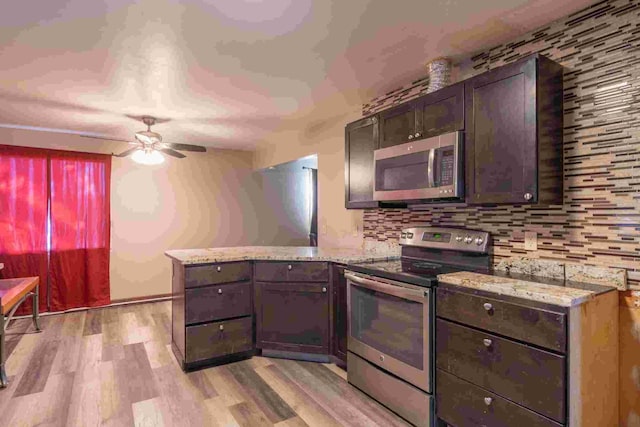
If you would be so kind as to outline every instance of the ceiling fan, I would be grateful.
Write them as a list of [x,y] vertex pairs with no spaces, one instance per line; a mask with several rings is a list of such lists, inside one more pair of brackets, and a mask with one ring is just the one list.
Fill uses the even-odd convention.
[[[164,153],[173,157],[182,158],[187,157],[178,151],[206,152],[206,148],[202,146],[187,144],[162,142],[162,137],[159,133],[151,131],[151,126],[157,123],[156,118],[149,116],[144,116],[140,119],[147,127],[147,131],[140,131],[135,133],[135,141],[127,141],[112,139],[115,141],[129,142],[132,147],[118,154],[115,154],[116,157],[126,157],[132,154],[132,159],[138,163],[147,164],[158,164],[163,162],[164,158],[161,153]],[[83,135],[90,138],[96,137]],[[104,140],[110,138],[100,138]]]

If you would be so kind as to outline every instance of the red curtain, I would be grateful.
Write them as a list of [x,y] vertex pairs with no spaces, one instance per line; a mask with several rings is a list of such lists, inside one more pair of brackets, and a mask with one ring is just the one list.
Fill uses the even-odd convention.
[[[8,241],[18,259],[0,245],[0,262],[5,262],[5,277],[14,277],[34,275],[33,262],[21,269],[19,260],[26,255],[24,246],[31,236],[14,230],[35,228],[44,247],[44,264],[46,272],[46,236],[47,200],[49,204],[49,227],[50,239],[48,276],[50,285],[49,292],[50,311],[58,311],[81,307],[91,307],[110,304],[109,270],[110,230],[110,180],[111,156],[103,155],[12,147],[0,152],[0,161],[9,161],[10,156],[5,156],[4,152],[18,152],[24,158],[33,161],[44,159],[44,183],[43,212],[44,222],[38,215],[39,222],[34,225],[32,220],[41,207],[31,202],[32,197],[26,197],[24,192],[16,191],[14,197],[23,208],[22,214],[7,218],[0,230],[0,241]],[[24,167],[6,175],[15,176],[14,181],[26,182],[33,179]],[[6,202],[12,200],[0,192],[0,208]],[[46,292],[42,292],[41,303],[46,297]],[[4,162],[2,166],[2,178],[5,170]],[[46,283],[46,276],[41,283]]]
[[50,269],[51,287],[50,292],[51,310],[56,311],[79,307],[91,307],[110,304],[109,274],[110,226],[110,180],[111,156],[79,153],[61,153],[51,156],[50,170],[51,182],[51,259]]
[[[4,269],[0,271],[1,278],[40,276],[40,306],[46,309],[47,297],[47,237],[48,195],[47,154],[39,150],[4,146],[0,146],[0,263],[4,263]],[[31,312],[31,304],[25,304],[19,309],[18,314],[26,314]]]

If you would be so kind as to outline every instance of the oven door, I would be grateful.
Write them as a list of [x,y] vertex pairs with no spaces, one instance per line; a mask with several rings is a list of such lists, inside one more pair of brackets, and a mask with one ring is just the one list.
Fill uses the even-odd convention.
[[381,149],[374,150],[374,200],[383,201],[401,201],[458,198],[463,197],[462,132],[453,132],[447,134]]
[[431,393],[431,302],[430,289],[346,271],[348,302],[348,350],[402,379],[427,392]]

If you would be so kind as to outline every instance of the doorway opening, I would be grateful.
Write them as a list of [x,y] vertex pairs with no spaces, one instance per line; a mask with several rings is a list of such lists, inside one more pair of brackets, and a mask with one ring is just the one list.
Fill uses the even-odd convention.
[[318,183],[317,179],[318,167],[317,155],[313,154],[296,160],[272,166],[259,171],[260,179],[265,205],[269,208],[269,212],[265,212],[261,217],[263,244],[282,246],[318,246]]

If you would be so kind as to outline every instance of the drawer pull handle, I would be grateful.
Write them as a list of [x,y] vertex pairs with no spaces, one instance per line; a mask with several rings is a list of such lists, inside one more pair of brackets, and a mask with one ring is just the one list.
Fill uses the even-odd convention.
[[485,397],[484,400],[484,402],[486,406],[490,406],[492,403],[493,399],[490,397]]
[[379,358],[379,359],[382,363],[385,359],[384,355],[380,355]]
[[288,267],[288,270],[292,270],[292,265],[288,265],[287,269]]
[[220,331],[224,331],[224,325],[220,325],[219,328]]
[[488,312],[492,311],[493,309],[493,307],[491,303],[484,303],[483,306],[484,309]]
[[218,294],[222,294],[223,293],[222,289],[218,289]]
[[218,266],[216,270],[218,271],[216,272],[221,272],[222,271],[222,267],[220,266]]
[[323,293],[326,293],[327,292],[327,288],[325,287],[323,287],[322,290]]
[[492,340],[490,339],[483,339],[483,342],[484,346],[488,348],[489,347],[492,345]]

